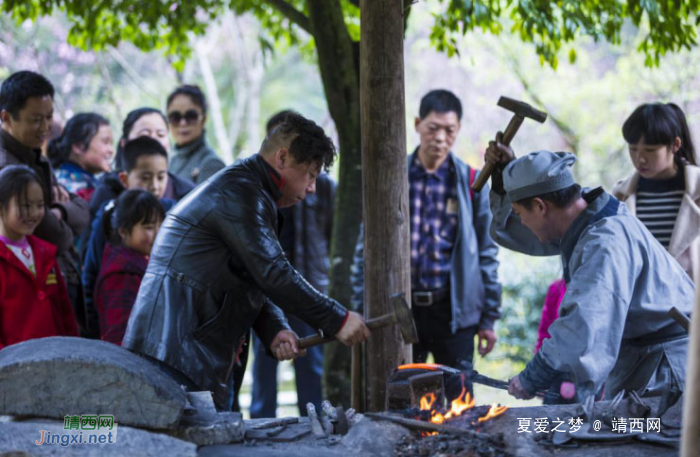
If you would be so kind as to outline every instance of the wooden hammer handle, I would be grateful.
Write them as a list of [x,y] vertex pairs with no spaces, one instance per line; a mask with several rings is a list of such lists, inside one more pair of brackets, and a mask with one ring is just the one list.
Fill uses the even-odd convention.
[[669,316],[671,317],[680,325],[685,329],[686,333],[689,333],[691,320],[674,305],[668,312]]
[[[523,116],[515,114],[509,123],[503,135],[501,143],[508,146],[524,120]],[[494,170],[496,165],[490,162],[486,162],[483,168],[474,182],[472,188],[475,192],[479,192],[487,182]]]
[[[304,349],[337,340],[333,337],[324,337],[320,335],[314,335],[308,337],[302,338],[298,340],[298,345],[299,349]],[[383,315],[376,318],[370,319],[365,322],[366,326],[371,330],[375,330],[381,328],[391,325],[395,323],[395,315],[392,313]]]

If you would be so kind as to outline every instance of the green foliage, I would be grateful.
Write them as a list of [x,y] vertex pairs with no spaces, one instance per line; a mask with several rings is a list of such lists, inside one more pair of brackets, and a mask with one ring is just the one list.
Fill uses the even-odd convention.
[[[432,41],[438,50],[445,51],[449,55],[458,54],[456,36],[478,28],[496,34],[500,33],[506,18],[511,26],[511,31],[518,34],[522,41],[533,43],[541,60],[556,68],[558,64],[558,55],[563,44],[574,40],[576,36],[583,34],[590,35],[596,41],[602,38],[613,44],[619,44],[621,28],[628,20],[636,27],[646,28],[648,32],[638,49],[646,56],[646,66],[658,66],[660,57],[669,52],[676,52],[682,49],[688,49],[697,44],[697,25],[700,20],[700,6],[698,0],[560,0],[556,1],[542,0],[447,0],[448,5],[445,13],[436,15],[431,35]],[[573,63],[577,54],[572,50],[568,57]]]
[[[525,42],[533,43],[541,61],[557,68],[559,51],[579,35],[589,35],[596,41],[603,39],[613,44],[619,44],[621,31],[626,22],[648,31],[638,48],[645,56],[647,66],[658,66],[660,57],[668,53],[690,48],[697,44],[697,26],[700,21],[700,0],[435,0],[445,8],[435,15],[430,37],[434,47],[450,56],[459,55],[457,37],[476,29],[499,35],[507,26]],[[41,16],[50,15],[57,8],[66,12],[73,25],[69,37],[71,43],[83,49],[99,50],[122,41],[132,42],[143,51],[157,49],[177,58],[176,64],[181,70],[184,60],[191,55],[191,35],[203,35],[207,24],[228,8],[238,14],[251,13],[260,21],[266,33],[260,37],[262,48],[269,52],[281,43],[309,48],[313,44],[298,29],[308,27],[306,0],[194,0],[185,2],[172,0],[150,0],[144,3],[133,0],[111,0],[95,2],[90,0],[6,0],[0,3],[2,10],[10,12],[17,21],[34,20]],[[360,15],[358,7],[348,0],[327,0],[341,2],[348,34],[354,41],[359,40]],[[568,54],[569,62],[576,61],[576,51],[572,48]]]
[[498,273],[503,285],[502,306],[502,316],[497,327],[498,343],[493,357],[503,357],[517,365],[527,363],[532,357],[537,339],[537,334],[543,303],[549,285],[560,275],[559,270],[558,258],[536,259],[509,251],[503,250],[501,254],[501,267]]
[[205,31],[208,24],[221,12],[224,5],[220,0],[199,0],[195,2],[155,1],[142,2],[131,0],[117,0],[94,2],[90,0],[7,0],[2,3],[2,10],[10,13],[19,23],[27,19],[35,20],[40,16],[49,16],[58,8],[66,13],[72,24],[69,36],[69,43],[84,50],[90,49],[99,51],[109,46],[116,46],[122,41],[129,41],[143,51],[156,49],[163,50],[164,54],[177,57],[176,67],[182,68],[185,59],[191,55],[191,50],[189,34],[202,35]]

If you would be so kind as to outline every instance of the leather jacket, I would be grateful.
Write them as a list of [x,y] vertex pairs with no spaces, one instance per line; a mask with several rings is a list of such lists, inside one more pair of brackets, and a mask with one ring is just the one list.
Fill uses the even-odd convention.
[[275,203],[281,195],[279,175],[258,154],[223,170],[191,192],[170,211],[159,232],[128,325],[122,345],[131,350],[157,359],[183,373],[202,389],[212,391],[218,408],[224,408],[233,368],[247,331],[252,327],[267,347],[278,332],[289,328],[282,311],[296,316],[328,335],[335,335],[344,323],[347,313],[343,306],[310,286],[288,262],[278,241],[278,211]]

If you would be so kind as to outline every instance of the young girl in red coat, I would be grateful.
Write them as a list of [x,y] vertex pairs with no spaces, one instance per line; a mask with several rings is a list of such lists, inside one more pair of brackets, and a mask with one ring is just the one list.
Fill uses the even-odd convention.
[[40,179],[31,168],[21,165],[13,165],[0,170],[0,348],[31,339],[54,336],[78,336],[77,326],[65,283],[56,260],[56,246],[31,235],[45,215],[46,205]]
[[100,272],[96,283],[94,295],[100,319],[100,329],[101,339],[121,346],[121,344],[132,308],[137,296],[141,280],[146,271],[149,257],[156,235],[165,216],[165,210],[159,199],[146,190],[135,189],[126,191],[119,196],[113,209],[105,213],[103,221],[105,225],[105,232],[109,234],[112,241],[105,246]]

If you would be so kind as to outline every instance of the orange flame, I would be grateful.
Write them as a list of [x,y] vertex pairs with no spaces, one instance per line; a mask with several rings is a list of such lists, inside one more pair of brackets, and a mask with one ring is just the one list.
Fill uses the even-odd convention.
[[500,406],[493,404],[485,416],[479,418],[478,423],[486,422],[487,421],[500,415],[504,413],[508,408],[507,406]]
[[475,401],[466,390],[464,386],[459,397],[451,402],[450,410],[443,414],[432,408],[436,398],[434,393],[429,393],[423,396],[420,401],[420,410],[431,410],[431,415],[430,422],[435,423],[443,423],[444,421],[463,414],[465,411],[474,407]]
[[397,369],[401,370],[410,369],[424,369],[432,371],[436,371],[437,370],[442,366],[437,364],[421,363],[412,363],[410,364],[406,364],[398,366]]
[[[424,411],[430,411],[430,422],[440,424],[454,417],[460,416],[475,406],[475,400],[467,391],[464,385],[464,378],[462,374],[461,378],[462,384],[462,390],[459,396],[451,402],[450,409],[446,412],[440,412],[435,408],[436,397],[435,393],[431,392],[422,396],[420,400],[420,409]],[[486,415],[478,418],[478,424],[482,423],[499,416],[505,412],[508,408],[507,406],[500,406],[494,403],[488,411]],[[398,369],[418,369],[437,370],[440,365],[432,364],[417,363],[415,364],[407,364],[399,366]],[[439,432],[422,432],[422,436],[434,435]]]
[[423,410],[431,410],[433,405],[436,400],[436,397],[434,393],[428,393],[421,398],[420,403],[420,409]]

